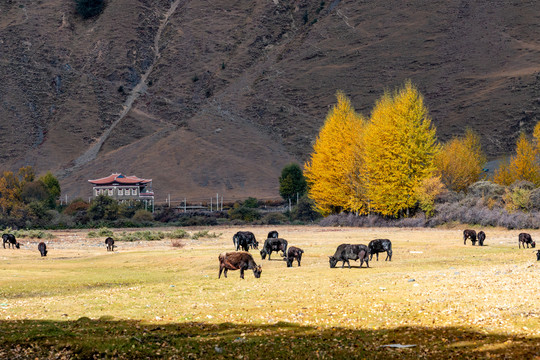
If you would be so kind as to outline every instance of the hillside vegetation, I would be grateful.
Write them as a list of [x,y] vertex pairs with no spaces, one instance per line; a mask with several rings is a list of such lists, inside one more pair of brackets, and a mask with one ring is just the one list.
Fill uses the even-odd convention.
[[0,120],[1,170],[31,165],[40,173],[50,170],[60,178],[63,192],[71,198],[90,194],[87,179],[97,178],[117,171],[154,179],[154,189],[164,200],[168,192],[174,198],[220,193],[232,198],[249,196],[278,198],[277,179],[283,166],[291,161],[304,162],[338,88],[344,91],[358,111],[366,115],[383,92],[411,79],[423,94],[439,138],[446,141],[469,124],[481,137],[482,147],[490,158],[510,153],[521,129],[530,132],[538,119],[540,81],[538,11],[534,3],[515,1],[493,3],[453,1],[327,1],[223,1],[107,0],[101,14],[85,19],[76,12],[76,1],[54,0],[47,1],[11,0],[0,2]]

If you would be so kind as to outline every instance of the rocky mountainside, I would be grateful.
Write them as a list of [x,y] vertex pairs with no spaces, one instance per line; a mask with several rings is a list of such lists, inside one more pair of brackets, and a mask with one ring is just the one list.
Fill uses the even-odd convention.
[[88,179],[103,177],[115,171],[152,179],[159,203],[169,195],[175,200],[206,198],[220,192],[226,200],[245,197],[278,198],[278,178],[282,167],[291,161],[304,162],[338,89],[346,91],[358,111],[368,115],[377,98],[410,78],[424,94],[440,139],[446,140],[470,126],[482,135],[482,145],[491,158],[510,153],[520,130],[531,131],[540,115],[540,8],[530,1],[389,1],[177,0],[107,0],[103,13],[86,21],[76,14],[74,0],[7,0],[0,2],[0,168],[8,171],[30,164],[40,172],[51,170],[59,176],[64,194],[70,198],[91,196]]

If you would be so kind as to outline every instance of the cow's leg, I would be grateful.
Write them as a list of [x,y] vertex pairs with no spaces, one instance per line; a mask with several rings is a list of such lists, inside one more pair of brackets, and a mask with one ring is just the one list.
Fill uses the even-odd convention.
[[272,251],[271,249],[268,253],[268,259],[270,260],[271,255]]
[[351,266],[349,260],[347,260],[347,263],[350,270]]
[[379,254],[377,251],[376,256],[376,261],[378,261],[378,254]]
[[464,245],[466,245],[466,242],[467,236],[464,235]]
[[244,279],[244,268],[242,268],[244,267],[240,268],[240,275],[241,279]]

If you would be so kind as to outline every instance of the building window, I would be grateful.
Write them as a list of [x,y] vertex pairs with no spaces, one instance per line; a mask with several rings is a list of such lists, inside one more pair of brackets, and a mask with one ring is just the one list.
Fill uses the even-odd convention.
[[137,188],[133,188],[132,191],[132,195],[137,195]]
[[118,195],[122,196],[123,194],[123,189],[122,188],[118,188]]
[[108,189],[108,195],[111,196],[113,195],[113,189]]

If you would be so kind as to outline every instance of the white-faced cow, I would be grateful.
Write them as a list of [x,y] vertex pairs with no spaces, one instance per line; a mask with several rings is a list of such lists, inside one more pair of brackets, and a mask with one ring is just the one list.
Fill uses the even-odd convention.
[[520,233],[518,237],[518,246],[520,249],[522,244],[524,249],[526,244],[528,249],[530,244],[532,248],[535,248],[535,241],[533,241],[531,235],[527,233]]
[[115,247],[114,243],[114,239],[110,237],[108,237],[105,239],[105,243],[107,247],[107,251],[114,251],[114,247]]
[[369,250],[367,246],[362,244],[342,244],[338,246],[334,255],[329,257],[330,268],[335,268],[338,261],[342,261],[342,269],[347,262],[349,268],[351,268],[349,260],[356,260],[360,259],[360,266],[361,268],[365,260],[366,265],[369,269]]
[[222,271],[224,271],[224,276],[227,277],[228,270],[240,270],[240,278],[244,279],[244,271],[248,269],[254,270],[253,271],[255,278],[260,278],[262,270],[261,266],[256,264],[251,254],[244,252],[223,252],[218,257],[220,265],[218,278],[220,278]]
[[19,249],[20,247],[20,243],[18,242],[13,234],[9,234],[7,233],[2,235],[3,242],[3,246],[5,249],[5,245],[6,243],[8,244],[8,248],[15,248]]
[[41,254],[42,257],[46,256],[48,251],[47,252],[46,245],[44,242],[40,242],[38,245],[38,249]]
[[476,235],[476,231],[474,230],[467,229],[463,231],[464,246],[465,244],[466,246],[466,241],[469,237],[471,241],[473,246],[475,245],[477,240]]
[[270,238],[266,239],[262,250],[260,250],[261,258],[264,260],[267,254],[270,261],[271,252],[277,252],[282,251],[282,255],[284,256],[286,255],[288,243],[287,240],[279,238]]
[[387,254],[385,261],[391,261],[392,255],[393,254],[392,249],[392,244],[390,240],[386,239],[376,239],[371,241],[368,245],[368,247],[370,254],[370,260],[372,260],[373,255],[376,254],[376,258],[378,262],[378,253],[382,252],[386,252]]
[[293,262],[296,258],[299,268],[301,261],[302,255],[304,252],[303,250],[297,247],[293,246],[292,246],[288,248],[287,253],[286,261],[287,263],[287,267],[292,267]]

